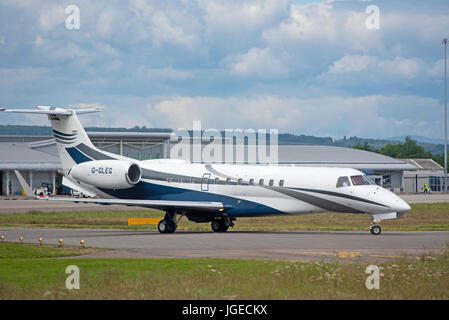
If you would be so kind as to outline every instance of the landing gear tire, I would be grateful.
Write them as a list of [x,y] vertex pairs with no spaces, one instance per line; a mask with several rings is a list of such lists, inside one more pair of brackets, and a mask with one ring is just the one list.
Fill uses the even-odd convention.
[[158,224],[158,231],[161,233],[167,233],[167,226],[163,220],[161,220]]
[[370,227],[370,230],[371,234],[376,235],[380,235],[381,233],[381,227],[377,225],[374,225]]
[[215,232],[225,232],[228,230],[229,226],[227,225],[225,225],[225,221],[221,219],[215,219],[217,220],[213,220],[211,224],[212,230]]
[[161,233],[174,233],[176,229],[176,227],[171,226],[167,224],[164,220],[161,220],[158,224],[158,231]]

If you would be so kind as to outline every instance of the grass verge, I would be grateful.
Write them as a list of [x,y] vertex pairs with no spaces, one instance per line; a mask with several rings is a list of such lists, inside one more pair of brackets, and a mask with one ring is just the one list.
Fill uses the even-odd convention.
[[[0,299],[449,299],[449,250],[437,257],[423,256],[415,260],[399,259],[394,262],[379,264],[381,274],[379,290],[368,290],[364,284],[368,276],[365,272],[367,265],[359,263],[289,262],[290,261],[211,259],[206,258],[192,259],[81,259],[77,258],[65,259],[42,259],[42,255],[54,258],[52,250],[38,253],[40,246],[30,246],[27,250],[36,252],[19,253],[10,253],[15,249],[19,252],[27,246],[9,244],[10,248],[5,252],[3,247],[0,262]],[[80,290],[67,290],[65,284],[67,275],[65,271],[68,265],[77,265],[80,271]]]
[[87,248],[68,246],[63,246],[59,247],[56,245],[38,245],[23,243],[25,244],[21,244],[5,242],[0,244],[0,261],[7,259],[27,259],[48,258],[65,257],[78,256],[95,252],[107,250],[108,249]]

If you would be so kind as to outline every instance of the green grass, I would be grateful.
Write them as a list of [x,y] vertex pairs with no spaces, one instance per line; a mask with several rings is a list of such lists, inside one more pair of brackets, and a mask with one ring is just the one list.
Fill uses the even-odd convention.
[[[0,226],[40,227],[71,228],[109,228],[138,230],[145,229],[156,230],[156,226],[127,226],[128,217],[134,217],[163,218],[163,212],[156,210],[122,211],[115,210],[109,211],[52,212],[44,212],[34,211],[26,213],[0,214]],[[324,213],[296,216],[283,216],[252,218],[242,218],[237,220],[234,230],[321,230],[325,231],[334,230],[367,230],[370,219],[369,215],[364,215],[333,213]],[[449,230],[449,203],[436,203],[434,204],[411,204],[412,209],[405,219],[389,220],[382,221],[382,230],[401,230],[436,231]],[[210,223],[199,224],[191,222],[184,218],[179,225],[179,230],[189,230],[193,231],[210,230]]]
[[98,251],[106,250],[107,249],[84,248],[79,247],[65,246],[59,247],[55,245],[45,245],[21,244],[5,242],[0,244],[0,261],[3,259],[25,259],[47,258],[64,257],[77,256]]
[[[30,258],[23,259],[21,244],[9,244],[11,248],[2,250],[0,262],[0,299],[449,299],[449,250],[439,257],[423,256],[415,260],[399,259],[397,261],[379,264],[382,274],[379,290],[368,290],[365,286],[367,265],[359,263],[289,262],[291,261],[211,259],[206,258],[192,259],[82,259],[78,258],[42,259],[40,254],[53,256],[54,252],[48,253],[39,252],[40,247],[36,245],[26,249]],[[65,271],[68,265],[77,265],[80,270],[80,290],[67,290],[65,284],[67,275]],[[16,248],[18,253],[12,253],[12,248]]]

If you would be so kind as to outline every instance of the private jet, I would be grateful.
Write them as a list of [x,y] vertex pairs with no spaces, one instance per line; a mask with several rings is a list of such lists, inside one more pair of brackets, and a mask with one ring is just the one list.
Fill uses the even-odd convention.
[[98,108],[84,109],[58,108],[39,105],[35,110],[1,108],[0,111],[7,112],[39,114],[47,115],[50,121],[59,156],[62,164],[63,185],[95,198],[82,199],[76,198],[50,198],[46,201],[66,201],[92,203],[107,205],[121,205],[136,206],[159,209],[165,212],[165,216],[158,224],[159,233],[174,233],[182,216],[196,223],[211,223],[211,227],[214,232],[226,232],[238,218],[251,217],[309,214],[327,212],[365,214],[371,214],[370,232],[374,235],[381,235],[380,220],[404,217],[410,206],[395,194],[377,185],[362,172],[354,169],[322,167],[304,167],[269,165],[191,163],[187,161],[176,159],[160,159],[140,161],[98,149],[91,142],[79,120],[77,115],[102,111]]

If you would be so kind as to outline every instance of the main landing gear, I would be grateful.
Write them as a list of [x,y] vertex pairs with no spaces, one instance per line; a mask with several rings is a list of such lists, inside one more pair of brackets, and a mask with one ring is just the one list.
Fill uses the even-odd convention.
[[161,220],[158,224],[158,231],[161,233],[173,233],[176,231],[178,223],[183,216],[183,214],[182,213],[178,219],[176,217],[176,211],[168,211],[170,212],[166,212],[166,214],[163,220]]
[[233,221],[228,217],[224,217],[226,218],[218,218],[214,219],[211,223],[211,227],[214,232],[225,232],[227,231],[229,227],[233,227],[234,225]]

